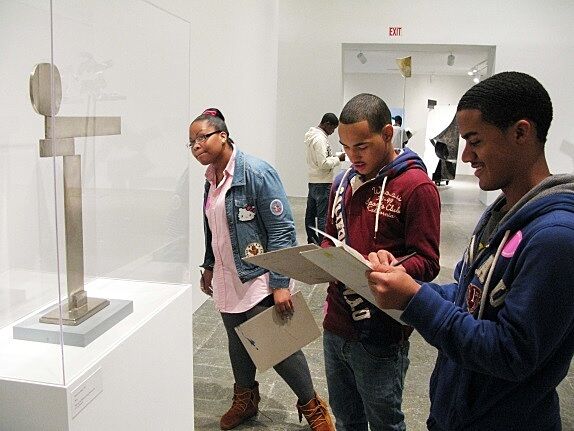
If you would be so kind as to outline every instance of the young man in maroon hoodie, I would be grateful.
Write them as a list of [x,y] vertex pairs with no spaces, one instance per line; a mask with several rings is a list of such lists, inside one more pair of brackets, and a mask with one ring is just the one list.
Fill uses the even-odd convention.
[[[397,154],[392,145],[393,128],[389,109],[383,100],[371,94],[359,94],[346,103],[340,116],[339,132],[340,142],[353,167],[336,177],[331,190],[329,213],[325,229],[327,233],[345,242],[367,257],[369,253],[383,249],[392,253],[397,259],[413,252],[417,254],[402,264],[407,273],[421,281],[434,279],[439,271],[440,199],[436,186],[430,181],[423,163],[416,153],[406,147]],[[398,430],[405,430],[404,416],[401,410],[403,384],[408,365],[409,336],[413,329],[402,325],[341,283],[335,282],[329,284],[324,325],[324,355],[330,402],[338,430]],[[328,239],[323,239],[322,247],[332,246]]]

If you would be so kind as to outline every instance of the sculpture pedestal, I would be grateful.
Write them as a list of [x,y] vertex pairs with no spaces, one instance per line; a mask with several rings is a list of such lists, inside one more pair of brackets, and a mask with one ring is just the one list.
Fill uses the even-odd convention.
[[[64,344],[82,347],[86,346],[99,336],[103,334],[133,311],[133,301],[114,299],[110,301],[106,299],[107,306],[78,325],[74,326],[68,326],[64,323],[62,327]],[[42,323],[42,319],[47,315],[45,310],[12,327],[14,339],[60,344],[60,324],[46,323]],[[51,308],[50,313],[57,319],[58,306]],[[61,307],[65,308],[67,302]],[[102,301],[99,297],[97,300]]]
[[[133,301],[133,312],[85,347],[63,346],[63,371],[61,360],[62,351],[60,345],[12,339],[13,324],[0,330],[0,405],[4,414],[0,415],[0,430],[55,431],[130,430],[193,429],[193,382],[191,289],[187,286],[118,280],[97,279],[85,287],[90,296]],[[61,379],[65,375],[64,384],[52,383]]]

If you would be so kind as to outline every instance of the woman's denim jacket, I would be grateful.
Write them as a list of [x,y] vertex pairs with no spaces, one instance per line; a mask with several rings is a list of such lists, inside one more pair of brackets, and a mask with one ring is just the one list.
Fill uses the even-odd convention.
[[[225,197],[226,214],[237,273],[243,283],[265,273],[266,269],[246,263],[242,258],[265,252],[296,246],[296,236],[292,213],[283,186],[276,170],[266,162],[244,153],[237,148],[234,174],[231,186]],[[212,234],[205,215],[205,208],[210,184],[206,181],[204,195],[205,258],[202,267],[213,270],[215,260],[212,247]],[[289,278],[270,271],[270,288],[283,288],[289,286]]]

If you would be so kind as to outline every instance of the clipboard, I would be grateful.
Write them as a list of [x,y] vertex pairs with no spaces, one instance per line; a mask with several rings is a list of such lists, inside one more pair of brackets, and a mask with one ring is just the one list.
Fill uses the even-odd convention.
[[[243,260],[305,283],[314,284],[332,281],[339,281],[400,323],[405,324],[400,318],[402,310],[384,309],[379,306],[372,292],[369,287],[365,272],[371,269],[370,263],[359,252],[343,242],[320,230],[312,227],[317,232],[331,241],[335,245],[332,247],[322,248],[314,244],[304,245],[269,252],[243,259]],[[415,253],[410,253],[405,259],[412,257]],[[403,259],[396,263],[402,263]]]
[[[379,306],[368,284],[365,272],[371,269],[369,262],[360,255],[349,252],[348,247],[336,246],[337,247],[322,248],[301,253],[303,257],[309,260],[319,267],[330,273],[335,278],[394,319],[403,324],[405,323],[400,320],[401,310],[388,309],[384,309]],[[357,253],[353,248],[352,250]]]
[[257,368],[261,373],[277,364],[319,337],[321,332],[301,292],[297,291],[292,297],[294,312],[291,319],[285,321],[277,312],[275,307],[271,307],[238,326],[235,329],[239,337]]
[[269,252],[249,257],[243,258],[243,260],[251,264],[256,265],[277,273],[311,285],[335,281],[334,277],[308,260],[303,257],[301,253],[307,251],[321,249],[315,244],[308,244]]

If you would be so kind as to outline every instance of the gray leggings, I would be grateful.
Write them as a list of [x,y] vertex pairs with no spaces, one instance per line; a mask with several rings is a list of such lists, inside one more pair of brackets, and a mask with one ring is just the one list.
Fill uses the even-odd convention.
[[[231,363],[235,382],[239,387],[246,388],[254,387],[255,381],[256,368],[237,334],[234,328],[244,322],[261,312],[274,305],[272,294],[251,309],[242,313],[221,313],[222,319],[227,332],[229,353]],[[303,405],[310,401],[315,395],[312,381],[308,365],[303,352],[299,350],[284,360],[273,367],[276,371],[289,386],[297,396],[299,404]]]

